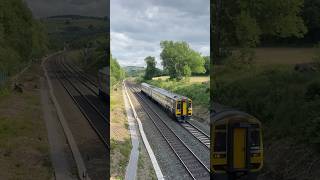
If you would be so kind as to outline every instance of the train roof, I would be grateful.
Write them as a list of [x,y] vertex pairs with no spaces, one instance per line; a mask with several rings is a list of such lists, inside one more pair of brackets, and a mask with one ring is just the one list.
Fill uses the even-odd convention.
[[153,90],[158,92],[172,99],[178,100],[179,99],[188,99],[190,98],[174,93],[158,87],[145,83],[140,84],[143,86],[146,86],[152,88]]
[[216,108],[212,108],[214,109],[210,114],[210,119],[211,123],[225,119],[227,117],[233,117],[231,116],[237,117],[235,116],[239,117],[253,119],[259,122],[260,121],[253,116],[245,112],[241,111],[238,110],[227,106],[225,106],[218,104],[214,104]]
[[109,71],[109,67],[107,66],[105,67],[103,67],[103,68],[99,70],[99,74],[100,73],[108,75],[110,70]]

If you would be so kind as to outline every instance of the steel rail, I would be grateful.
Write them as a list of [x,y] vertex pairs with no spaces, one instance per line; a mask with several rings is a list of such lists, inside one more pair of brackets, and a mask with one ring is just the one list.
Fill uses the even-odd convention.
[[84,109],[83,108],[75,98],[72,94],[70,90],[70,89],[67,88],[66,83],[65,81],[64,83],[60,76],[59,78],[59,73],[61,73],[61,71],[64,78],[66,82],[67,80],[68,82],[78,93],[81,97],[84,97],[78,89],[72,84],[68,78],[66,78],[65,73],[60,69],[56,67],[60,67],[59,66],[57,61],[54,62],[55,69],[59,69],[58,71],[56,70],[51,70],[54,71],[55,76],[62,86],[66,91],[68,94],[72,99],[75,104],[79,109],[81,113],[82,113],[98,136],[99,138],[107,149],[110,149],[109,143],[108,142],[101,133],[95,126],[95,125],[88,116]]
[[[81,88],[77,88],[69,79],[67,79],[70,84],[76,89],[87,102],[89,105],[90,103],[91,108],[92,106],[98,114],[105,122],[109,124],[109,122],[107,118],[107,117],[104,116],[102,112],[101,114],[101,111],[98,109],[97,108],[84,94],[83,96],[83,92],[82,94],[80,90],[79,89]],[[63,63],[61,62],[59,62],[61,67],[62,65],[63,67]],[[84,86],[86,84],[80,81]],[[69,73],[73,74],[72,73],[72,72],[69,71]],[[67,71],[69,70],[64,69]],[[65,72],[64,70],[63,72]],[[75,78],[74,76],[73,78]]]

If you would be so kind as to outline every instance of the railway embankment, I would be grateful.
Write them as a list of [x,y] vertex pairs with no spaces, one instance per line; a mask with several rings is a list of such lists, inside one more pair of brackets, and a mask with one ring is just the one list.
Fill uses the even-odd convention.
[[0,96],[0,173],[0,179],[32,179],[36,180],[51,179],[54,177],[54,173],[50,156],[49,146],[47,132],[42,110],[40,94],[40,83],[39,78],[43,76],[40,66],[40,64],[35,62],[24,72],[16,80],[22,91],[13,91],[9,86]]
[[110,130],[111,140],[110,138],[111,146],[110,155],[111,159],[110,163],[111,167],[111,179],[124,178],[125,176],[126,167],[129,161],[130,156],[130,152],[132,147],[131,145],[130,134],[128,130],[128,123],[126,119],[126,114],[124,104],[122,90],[120,85],[111,89],[110,102]]

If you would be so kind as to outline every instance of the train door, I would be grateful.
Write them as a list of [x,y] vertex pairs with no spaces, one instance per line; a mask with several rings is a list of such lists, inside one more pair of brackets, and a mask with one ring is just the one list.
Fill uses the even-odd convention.
[[186,117],[188,112],[187,111],[187,102],[184,98],[182,101],[182,116],[185,117]]
[[181,101],[176,101],[176,117],[179,118],[180,118],[181,114]]
[[192,100],[189,99],[188,102],[188,116],[191,116],[192,114]]
[[236,127],[238,128],[234,128],[233,133],[233,169],[245,169],[246,165],[246,139],[247,129],[245,128],[240,128]]

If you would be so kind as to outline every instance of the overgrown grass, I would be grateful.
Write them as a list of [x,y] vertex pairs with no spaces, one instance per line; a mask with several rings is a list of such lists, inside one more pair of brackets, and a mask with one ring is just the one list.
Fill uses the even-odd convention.
[[[35,89],[31,89],[25,88],[24,94],[16,93],[12,93],[7,89],[3,89],[0,96],[0,155],[0,179],[51,179],[53,175],[53,171],[50,159],[49,148],[47,140],[47,134],[45,126],[41,116],[42,115],[42,111],[40,103],[39,91]],[[25,77],[29,77],[29,74],[26,74]]]
[[110,126],[111,134],[111,152],[110,150],[111,160],[110,164],[111,166],[111,179],[124,179],[126,168],[130,158],[130,153],[132,148],[130,136],[128,129],[128,125],[125,111],[124,102],[122,94],[121,86],[119,86],[117,90],[112,90],[110,98],[110,111],[111,119],[110,123],[111,127]]
[[131,149],[131,140],[128,138],[127,137],[124,141],[120,141],[113,139],[111,139],[111,154],[116,157],[116,160],[112,162],[111,166],[113,167],[113,175],[115,179],[124,179],[124,177],[126,169],[127,163],[128,165]]
[[198,105],[207,108],[209,107],[209,99],[210,101],[209,94],[209,83],[205,82],[201,83],[197,82],[191,82],[187,80],[178,81],[166,79],[167,80],[158,79],[157,80],[153,80],[146,82],[158,87],[163,88],[176,93],[179,94],[186,96],[192,99],[194,105]]
[[10,95],[10,92],[8,88],[6,87],[1,88],[0,86],[0,101],[2,97],[6,97],[6,96]]
[[251,69],[234,71],[226,70],[215,74],[215,86],[212,90],[212,94],[213,100],[222,104],[231,106],[247,112],[255,116],[261,120],[265,128],[265,133],[267,141],[271,138],[292,137],[299,141],[316,145],[320,147],[320,134],[317,130],[320,126],[320,72],[311,72],[303,73],[294,71],[292,66],[285,66],[278,66],[258,67]]

